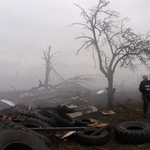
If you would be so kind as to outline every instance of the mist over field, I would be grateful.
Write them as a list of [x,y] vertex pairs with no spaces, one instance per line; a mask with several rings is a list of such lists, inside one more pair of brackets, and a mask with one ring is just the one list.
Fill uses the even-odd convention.
[[[99,89],[107,87],[107,81],[104,75],[99,71],[98,61],[96,61],[96,68],[93,60],[91,51],[86,51],[84,48],[77,56],[76,54],[83,42],[82,40],[75,40],[75,38],[81,35],[83,30],[81,26],[67,27],[69,24],[77,22],[84,22],[84,18],[80,15],[81,10],[73,4],[77,4],[86,9],[90,8],[98,4],[98,0],[72,0],[74,1],[66,0],[61,1],[37,0],[27,1],[13,0],[8,1],[0,1],[0,22],[1,26],[0,31],[0,80],[0,91],[11,91],[13,90],[10,85],[14,86],[18,90],[25,90],[38,85],[39,83],[39,79],[44,83],[45,75],[45,63],[43,59],[43,51],[47,51],[47,46],[51,45],[51,52],[54,53],[61,51],[55,56],[55,61],[59,62],[55,69],[65,79],[84,74],[92,75],[95,80],[95,82],[87,88],[94,89]],[[110,0],[109,8],[120,13],[121,16],[130,18],[130,21],[126,24],[139,34],[144,34],[150,30],[149,9],[149,5],[150,1],[134,0],[131,1],[127,0]],[[114,75],[114,86],[119,87],[122,83],[125,87],[138,88],[142,74],[150,74],[147,70],[137,62],[139,66],[137,71],[133,73],[126,69],[121,68],[117,68]],[[57,84],[59,81],[52,75],[53,82]]]

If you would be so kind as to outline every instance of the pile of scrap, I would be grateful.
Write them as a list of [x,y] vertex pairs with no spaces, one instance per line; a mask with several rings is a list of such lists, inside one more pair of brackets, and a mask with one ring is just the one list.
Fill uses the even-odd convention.
[[[37,133],[36,137],[37,136],[43,139],[43,144],[46,144],[43,146],[48,146],[47,142],[50,146],[51,141],[55,139],[55,137],[58,138],[57,134],[57,132],[61,132],[64,133],[64,131],[71,131],[65,135],[63,133],[62,136],[58,139],[61,140],[65,139],[71,135],[75,135],[77,140],[77,142],[81,143],[83,137],[82,136],[82,135],[87,136],[85,132],[91,132],[91,134],[98,135],[102,132],[103,129],[99,131],[99,127],[94,125],[95,121],[91,119],[87,118],[86,122],[84,117],[84,119],[80,117],[72,117],[68,114],[74,114],[74,116],[76,112],[81,112],[85,113],[88,111],[92,111],[92,110],[96,111],[96,109],[93,109],[92,105],[84,105],[78,106],[74,108],[70,108],[64,105],[64,106],[59,105],[56,107],[38,107],[33,103],[31,101],[28,101],[0,110],[1,118],[0,120],[1,124],[6,123],[8,120],[8,124],[12,125],[13,126],[17,126],[18,130],[19,130],[19,125],[23,125],[24,126],[24,130],[28,130],[32,133],[33,130],[33,134]],[[95,143],[91,143],[90,145],[95,145]],[[93,123],[93,128],[92,126],[88,126],[89,124],[92,125]],[[49,143],[47,139],[47,138],[48,136],[49,138]],[[107,134],[108,135],[108,131],[105,131]],[[90,142],[87,142],[88,146]],[[88,135],[92,137],[94,136],[90,135]],[[79,142],[78,139],[81,139]],[[101,142],[98,144],[102,144]],[[83,143],[81,144],[85,144],[87,143]]]

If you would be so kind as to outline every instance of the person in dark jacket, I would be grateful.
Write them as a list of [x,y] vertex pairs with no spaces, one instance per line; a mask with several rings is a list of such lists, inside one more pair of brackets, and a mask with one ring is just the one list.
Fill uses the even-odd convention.
[[149,105],[150,99],[150,80],[148,80],[148,75],[143,75],[143,80],[141,82],[139,86],[139,90],[142,94],[142,98],[144,103],[143,107],[144,113],[144,117],[147,117],[147,110]]

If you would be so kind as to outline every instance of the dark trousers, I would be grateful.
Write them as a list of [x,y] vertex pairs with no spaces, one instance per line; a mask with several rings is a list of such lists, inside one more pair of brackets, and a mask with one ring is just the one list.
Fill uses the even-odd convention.
[[150,100],[150,96],[142,95],[142,98],[144,103],[143,107],[144,113],[145,115],[147,112],[147,111],[149,104]]

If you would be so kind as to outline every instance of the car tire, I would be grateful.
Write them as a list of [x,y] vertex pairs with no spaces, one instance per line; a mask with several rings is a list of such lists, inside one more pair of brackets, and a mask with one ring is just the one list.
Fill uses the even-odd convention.
[[5,131],[0,131],[0,150],[14,150],[12,149],[19,150],[48,150],[48,147],[42,142],[44,141],[42,141],[35,136],[29,133],[23,131],[9,130],[3,130]]
[[101,145],[109,141],[110,138],[109,133],[107,130],[102,131],[100,134],[94,136],[90,136],[90,134],[91,134],[97,130],[97,128],[92,128],[92,130],[88,131],[77,131],[76,134],[76,141],[81,144],[89,146],[97,145]]
[[91,124],[90,118],[86,117],[80,117],[75,120],[76,124],[76,126],[88,126],[86,125]]
[[75,122],[69,115],[61,113],[58,113],[56,110],[54,116],[55,119],[58,123],[59,124],[62,126],[71,127],[75,126]]
[[115,128],[115,136],[118,141],[122,143],[129,144],[142,144],[146,142],[149,142],[150,140],[150,124],[145,122],[134,121],[130,121],[128,122],[124,122],[120,124],[118,124]]
[[14,122],[6,120],[2,120],[1,122],[0,120],[0,131],[7,130],[18,130],[33,134],[35,136],[41,140],[48,145],[52,144],[51,143],[50,139],[49,139],[46,137],[32,130],[21,125],[15,124]]
[[[21,124],[26,127],[29,128],[43,128],[50,127],[50,125],[36,118],[33,118],[29,117],[31,118],[26,118],[21,121]],[[46,132],[42,133],[41,134],[45,136],[49,139],[52,140],[54,137],[55,133],[54,132],[44,133]]]

